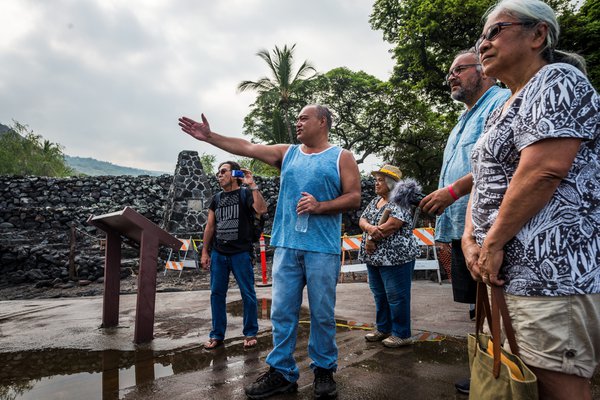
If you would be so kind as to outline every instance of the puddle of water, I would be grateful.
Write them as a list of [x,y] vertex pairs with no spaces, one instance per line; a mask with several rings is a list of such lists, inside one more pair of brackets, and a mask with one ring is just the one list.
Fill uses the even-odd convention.
[[[0,400],[24,400],[43,399],[47,400],[72,399],[98,399],[107,400],[120,398],[133,388],[166,376],[204,369],[216,365],[227,365],[228,357],[235,357],[244,354],[242,343],[227,345],[227,352],[208,352],[199,347],[171,352],[156,352],[146,349],[139,349],[135,351],[91,351],[71,349],[58,349],[12,353],[0,353]],[[258,299],[258,319],[269,319],[271,303],[270,299]],[[228,313],[234,316],[242,316],[242,301],[228,303]],[[265,350],[271,345],[271,341],[266,339],[259,342],[258,350]],[[308,315],[308,311],[303,309],[300,315]]]
[[[122,398],[131,390],[160,378],[180,373],[202,370],[211,367],[227,365],[233,359],[245,353],[241,343],[231,343],[226,346],[226,351],[204,351],[200,346],[171,352],[156,352],[146,349],[139,349],[135,351],[93,351],[70,349],[58,349],[13,353],[0,353],[0,400],[28,400],[39,399],[52,400],[80,398],[109,400]],[[258,319],[270,319],[271,299],[258,299]],[[227,304],[228,314],[238,317],[243,316],[243,305],[241,300]],[[271,347],[270,336],[259,341],[257,351],[264,351]],[[299,339],[308,337],[309,324],[298,330]],[[301,307],[300,319],[309,319],[309,312],[306,307]],[[110,335],[111,331],[107,329],[106,334]]]
[[[431,341],[417,342],[408,347],[397,349],[387,349],[377,353],[367,360],[362,360],[353,366],[372,372],[379,372],[411,376],[414,372],[410,365],[423,364],[432,364],[453,365],[468,364],[467,345],[466,339],[450,338],[439,341]],[[381,343],[366,343],[367,349],[381,347]],[[399,369],[395,361],[401,353],[403,368]]]
[[[124,352],[115,351],[93,352],[74,350],[55,350],[36,352],[0,354],[3,367],[0,371],[0,400],[35,400],[89,399],[116,400],[162,377],[212,368],[216,370],[231,368],[232,364],[258,360],[258,352],[268,350],[271,345],[269,338],[265,337],[259,343],[258,349],[251,354],[243,351],[241,343],[228,345],[218,351],[211,352],[196,348],[161,354],[150,351]],[[368,372],[382,373],[411,377],[417,365],[428,364],[454,365],[467,363],[466,340],[448,338],[438,342],[419,342],[406,349],[386,349],[353,365]],[[298,332],[299,340],[306,341],[309,333],[309,324],[300,325]],[[598,374],[592,382],[594,393],[598,392]],[[299,362],[305,361],[307,355],[302,352],[296,356]],[[398,369],[397,360],[401,351],[403,369]],[[358,356],[363,352],[359,350],[353,356]],[[367,350],[373,344],[365,343]]]
[[0,400],[67,399],[73,398],[98,399],[117,399],[119,390],[173,374],[169,354],[155,356],[152,351],[127,352],[113,351],[92,352],[88,351],[59,349],[53,350],[2,354],[3,369],[0,373]]
[[[5,396],[0,391],[0,399],[13,399],[28,400],[51,399],[118,399],[118,392],[137,384],[148,382],[145,380],[137,381],[138,368],[132,367],[115,371],[103,371],[100,377],[98,373],[80,373],[64,376],[55,376],[47,377],[21,384],[7,385]],[[153,364],[153,370],[150,374],[149,381],[173,374],[171,368]]]
[[[263,298],[261,299],[257,299],[258,317],[259,319],[270,320],[271,316],[270,314],[271,308],[271,299]],[[243,317],[243,302],[239,300],[227,304],[227,310],[228,314],[238,317]],[[310,315],[309,310],[306,306],[302,306],[300,310],[300,320],[309,319]]]
[[0,371],[0,400],[30,400],[95,399],[110,400],[122,398],[132,390],[150,383],[161,377],[213,368],[225,368],[240,358],[255,359],[260,351],[266,351],[271,345],[269,338],[265,337],[252,352],[245,352],[241,342],[230,343],[217,351],[207,351],[199,347],[169,352],[155,352],[151,350],[125,351],[101,351],[97,352],[67,349],[56,349],[44,351],[12,353],[4,353],[0,355],[3,368]]
[[[256,363],[262,365],[258,359],[260,353],[271,349],[271,337],[266,335],[259,340],[257,348],[246,352],[240,340],[235,340],[215,351],[205,351],[200,346],[172,351],[156,352],[146,348],[140,348],[135,351],[93,351],[66,349],[12,353],[0,353],[0,400],[33,400],[92,399],[112,400],[122,398],[134,391],[142,390],[157,379],[177,374],[212,369],[216,371],[229,368],[236,364]],[[467,363],[466,340],[451,338],[434,342],[419,342],[407,349],[385,349],[353,365],[366,371],[377,371],[409,377],[414,373],[414,367],[421,364],[434,364],[447,365]],[[301,324],[298,329],[298,343],[305,343],[308,339],[310,328],[309,310],[303,306],[300,313]],[[366,330],[372,326],[353,321],[337,320],[337,331],[341,333],[357,329]],[[269,299],[258,299],[258,314],[260,319],[269,319],[271,303]],[[242,301],[228,303],[228,313],[234,316],[242,316]],[[365,343],[364,347],[355,348],[350,358],[359,357],[364,351],[381,344]],[[302,362],[309,356],[303,352],[296,352],[297,362]],[[594,393],[598,390],[600,373],[592,381]],[[403,368],[399,370],[396,361],[401,353]]]

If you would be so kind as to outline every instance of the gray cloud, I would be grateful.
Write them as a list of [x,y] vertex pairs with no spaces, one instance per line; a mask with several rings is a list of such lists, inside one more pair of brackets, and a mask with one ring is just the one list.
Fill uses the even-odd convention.
[[267,0],[171,1],[166,0],[115,2],[99,0],[56,0],[49,2],[14,0],[5,0],[0,6],[0,122],[10,124],[13,119],[27,124],[37,133],[52,141],[64,145],[66,154],[94,158],[128,166],[172,172],[180,150],[192,149],[217,155],[218,161],[231,158],[223,152],[189,138],[178,130],[177,118],[182,115],[199,118],[201,111],[207,115],[214,130],[231,135],[240,135],[244,117],[255,97],[253,93],[238,93],[235,88],[241,80],[254,80],[268,73],[265,66],[255,54],[259,49],[296,43],[297,60],[309,59],[321,73],[340,66],[367,72],[386,80],[393,65],[380,33],[371,30],[368,21],[371,5],[362,0],[308,0],[303,2]]

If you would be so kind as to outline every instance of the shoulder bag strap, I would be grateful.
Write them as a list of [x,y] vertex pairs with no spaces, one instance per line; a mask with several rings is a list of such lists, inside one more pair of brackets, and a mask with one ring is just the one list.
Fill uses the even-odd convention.
[[500,312],[498,303],[497,298],[500,295],[498,291],[502,292],[503,288],[495,286],[491,286],[491,304],[492,320],[491,333],[493,345],[493,354],[494,358],[493,367],[493,373],[495,378],[498,378],[500,372],[501,360],[501,341]]
[[[488,325],[490,330],[495,350],[496,344],[501,342],[493,338],[500,337],[499,332],[495,334],[495,328],[500,326],[500,321],[493,318],[493,314],[490,308],[490,303],[487,290],[487,286],[482,282],[478,282],[477,285],[476,310],[476,331],[475,333],[477,345],[481,344],[480,337],[483,327],[484,319],[488,321]],[[497,357],[494,351],[494,366],[493,370],[495,378],[499,375],[500,367],[500,352]]]
[[513,328],[506,304],[503,288],[498,286],[491,286],[491,310],[487,290],[487,285],[478,281],[477,288],[476,319],[476,335],[478,336],[482,330],[484,318],[487,319],[491,334],[493,345],[493,352],[494,358],[493,369],[494,377],[498,377],[500,372],[501,358],[501,319],[509,345],[513,354],[518,356],[519,352]]
[[500,330],[500,313],[494,299],[495,293],[492,287],[492,293],[491,310],[490,307],[490,301],[488,296],[487,285],[482,282],[477,282],[477,288],[476,311],[476,335],[477,343],[480,343],[479,335],[482,331],[484,318],[487,320],[492,339],[494,360],[493,365],[493,373],[495,378],[499,377],[501,360],[500,351],[500,343],[501,339]]
[[513,354],[519,356],[519,351],[516,342],[515,334],[512,326],[505,300],[504,291],[502,287],[492,286],[492,318],[494,322],[494,330],[492,334],[493,340],[494,366],[494,376],[498,377],[500,370],[500,342],[501,338],[500,333],[500,315],[502,315],[502,320],[506,336]]
[[502,287],[497,287],[496,301],[498,305],[501,315],[506,336],[510,346],[511,351],[514,355],[519,356],[519,351],[518,346],[516,342],[515,332],[512,326],[511,319],[509,315],[506,303],[504,291]]
[[483,321],[487,320],[490,331],[491,333],[493,322],[492,323],[490,304],[487,291],[487,286],[482,282],[478,282],[477,285],[476,310],[476,334],[481,333],[483,328]]

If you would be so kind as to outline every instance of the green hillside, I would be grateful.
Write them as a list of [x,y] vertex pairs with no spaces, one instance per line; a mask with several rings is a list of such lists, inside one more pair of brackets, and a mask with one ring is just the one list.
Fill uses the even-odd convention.
[[143,175],[157,176],[165,174],[168,174],[168,172],[153,171],[121,166],[113,164],[109,162],[101,161],[91,158],[87,158],[65,155],[65,160],[66,164],[77,172],[92,176],[107,175],[111,176],[128,175],[136,176]]
[[[44,139],[41,135],[34,134],[26,125],[14,121],[14,126],[10,127],[0,123],[0,168],[0,174],[67,176],[73,173],[94,176],[104,175],[113,176],[127,175],[136,176],[144,175],[157,176],[170,173],[159,171],[153,171],[121,166],[91,158],[69,156],[63,153],[63,148],[60,144],[56,144]],[[74,171],[63,170],[68,167]],[[51,164],[53,168],[46,168]],[[63,171],[57,175],[56,171]]]

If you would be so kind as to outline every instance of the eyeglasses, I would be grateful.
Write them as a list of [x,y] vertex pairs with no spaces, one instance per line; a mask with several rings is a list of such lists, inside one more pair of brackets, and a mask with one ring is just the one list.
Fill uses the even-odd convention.
[[496,39],[500,34],[504,28],[510,26],[531,25],[536,23],[532,21],[530,22],[499,22],[494,24],[489,27],[485,33],[480,36],[476,43],[475,47],[478,53],[479,52],[479,48],[483,40],[492,41]]
[[478,63],[473,63],[471,64],[467,64],[459,65],[451,69],[445,77],[446,82],[447,81],[453,76],[460,76],[463,71],[471,67],[478,66],[482,65]]
[[218,178],[219,175],[223,175],[230,171],[230,170],[224,168],[222,169],[221,169],[215,174]]

